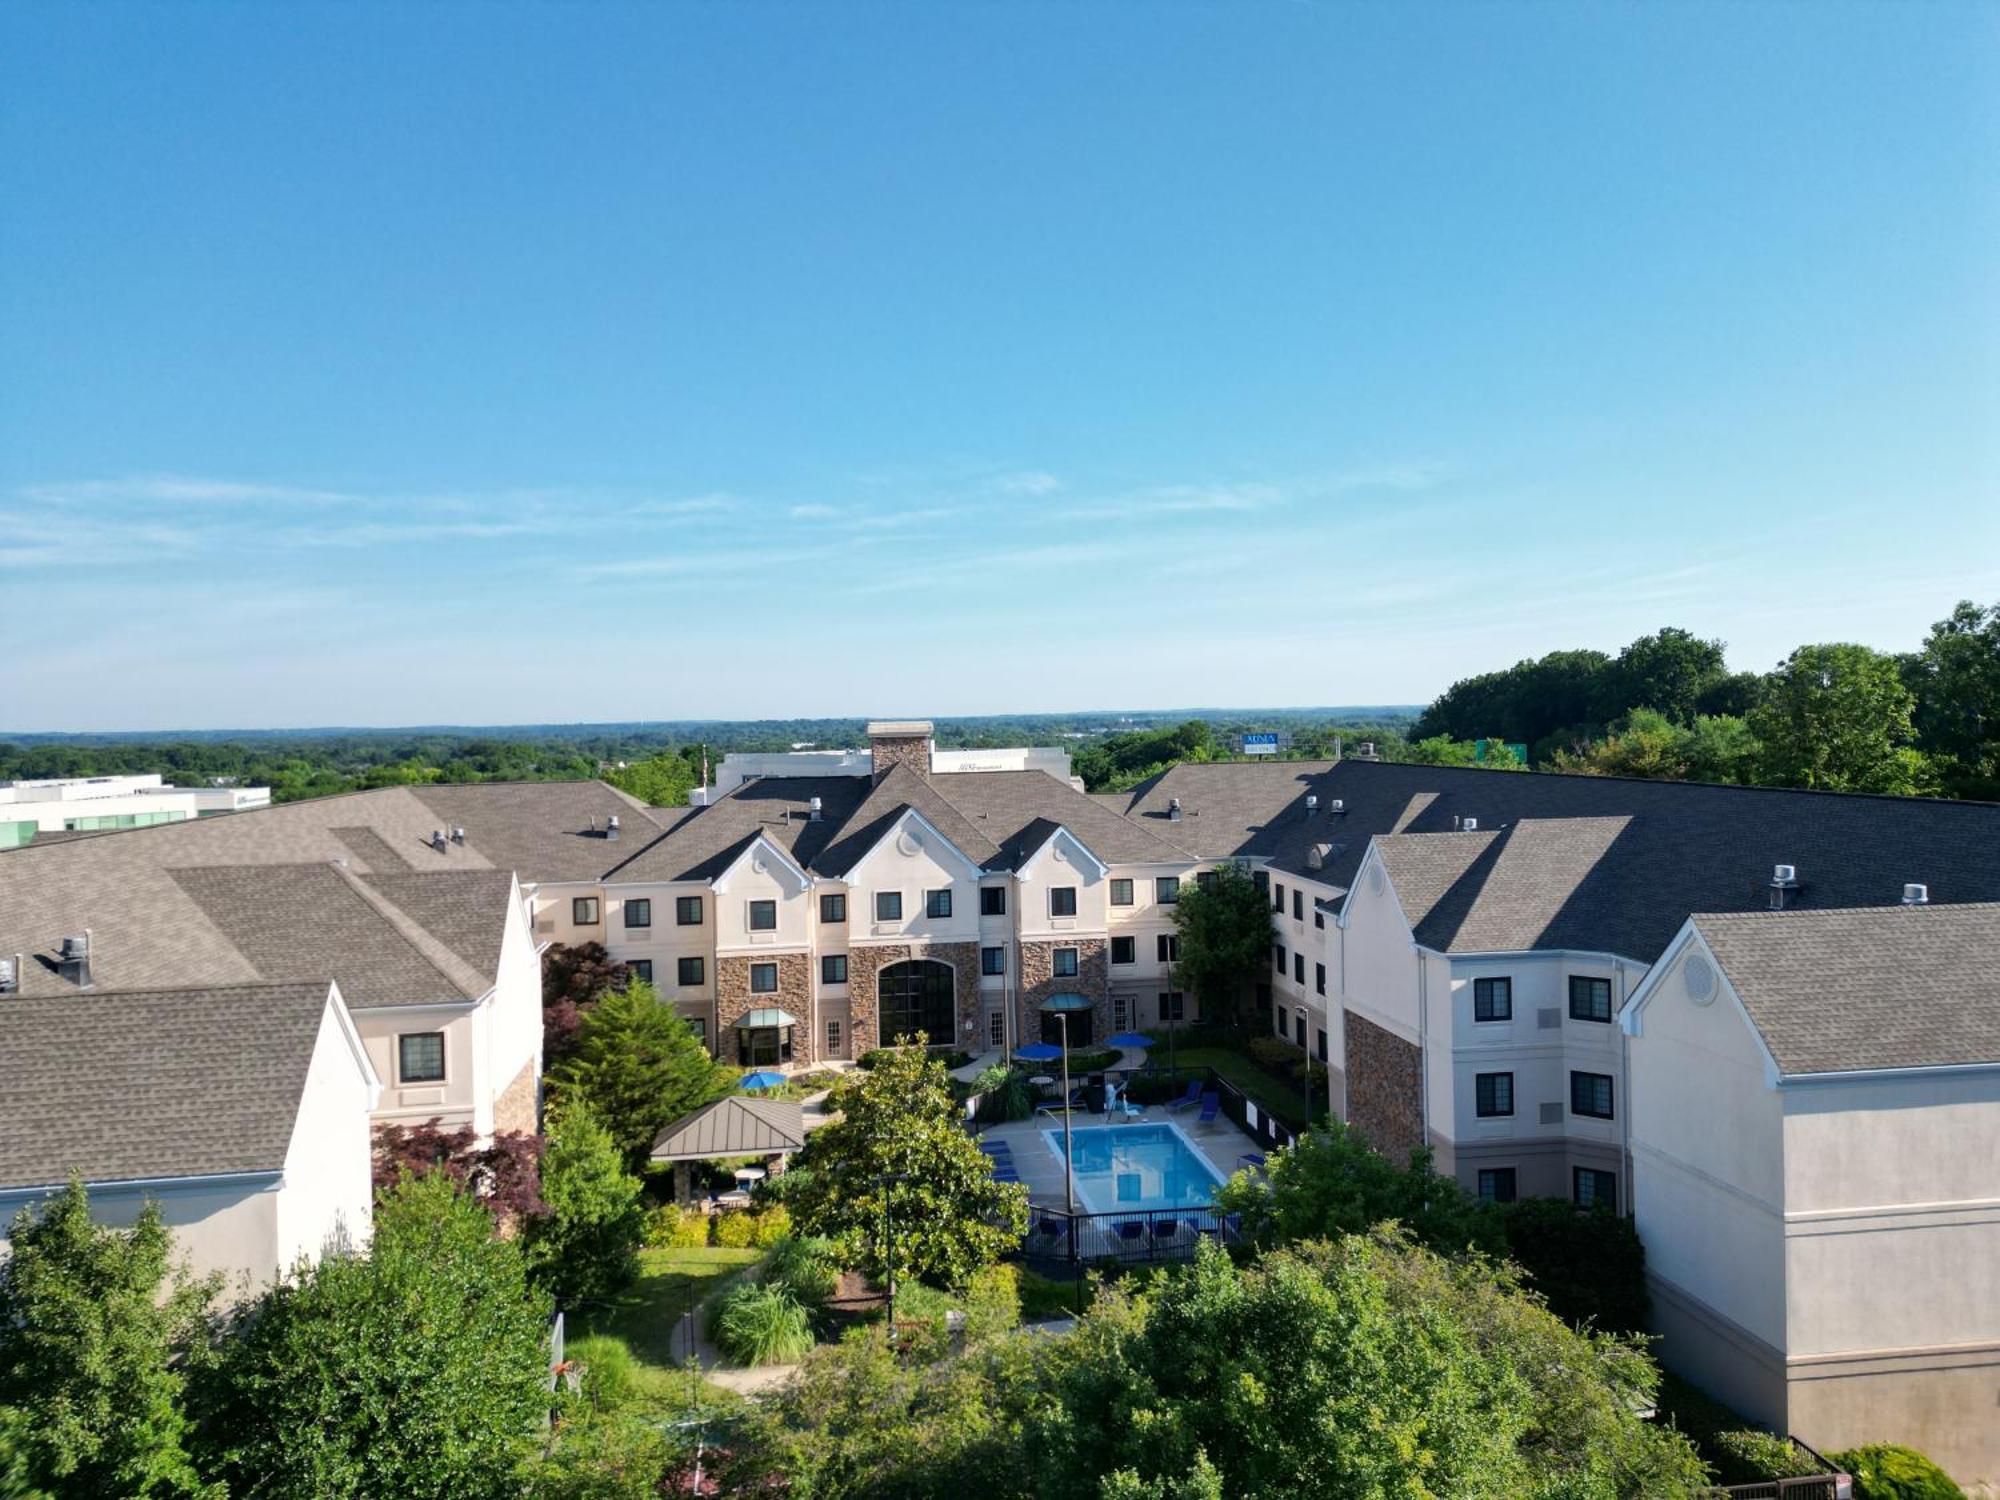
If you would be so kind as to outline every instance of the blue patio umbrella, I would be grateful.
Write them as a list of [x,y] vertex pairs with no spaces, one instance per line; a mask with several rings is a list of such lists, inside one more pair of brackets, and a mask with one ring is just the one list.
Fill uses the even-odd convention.
[[1045,1061],[1056,1060],[1063,1056],[1064,1049],[1056,1044],[1044,1043],[1032,1043],[1015,1048],[1014,1056],[1030,1061]]
[[1117,1033],[1107,1038],[1107,1045],[1123,1049],[1144,1049],[1154,1045],[1154,1039],[1145,1034],[1129,1031]]
[[741,1079],[740,1089],[754,1091],[780,1086],[787,1081],[785,1075],[779,1072],[764,1070],[749,1073]]

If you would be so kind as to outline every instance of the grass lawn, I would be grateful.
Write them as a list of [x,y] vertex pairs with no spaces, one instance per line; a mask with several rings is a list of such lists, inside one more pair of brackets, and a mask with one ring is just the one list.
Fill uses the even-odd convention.
[[678,1249],[650,1249],[641,1253],[642,1268],[639,1280],[610,1303],[574,1312],[566,1321],[566,1335],[572,1339],[595,1335],[615,1337],[625,1344],[634,1359],[637,1390],[642,1397],[683,1402],[687,1399],[685,1376],[674,1364],[670,1353],[672,1332],[682,1316],[716,1290],[724,1279],[762,1259],[769,1252],[754,1248],[705,1247]]
[[[1180,1067],[1211,1067],[1258,1105],[1288,1127],[1295,1130],[1302,1124],[1304,1104],[1303,1090],[1283,1083],[1243,1056],[1228,1049],[1216,1047],[1179,1047],[1174,1056]],[[1155,1061],[1165,1063],[1167,1054],[1163,1048],[1154,1048],[1152,1055]],[[1326,1112],[1326,1102],[1323,1097],[1315,1101],[1316,1114],[1323,1117]]]

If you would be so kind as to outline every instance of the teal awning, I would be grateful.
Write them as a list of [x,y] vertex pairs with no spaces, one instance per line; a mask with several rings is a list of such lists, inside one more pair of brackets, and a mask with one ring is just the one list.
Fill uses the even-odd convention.
[[779,1008],[760,1008],[748,1012],[735,1023],[735,1030],[796,1026],[799,1022],[789,1013]]
[[1079,993],[1064,993],[1053,995],[1041,1003],[1039,1009],[1044,1012],[1063,1012],[1086,1011],[1092,1009],[1093,1003],[1089,997]]

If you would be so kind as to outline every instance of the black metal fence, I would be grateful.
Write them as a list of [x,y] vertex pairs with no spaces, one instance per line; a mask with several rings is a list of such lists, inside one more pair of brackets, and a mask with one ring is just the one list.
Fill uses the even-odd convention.
[[1025,1259],[1069,1266],[1141,1264],[1192,1260],[1204,1239],[1233,1245],[1242,1235],[1236,1215],[1219,1213],[1207,1207],[1094,1213],[1031,1207],[1029,1228],[1021,1245]]
[[[1264,1148],[1272,1149],[1292,1145],[1297,1133],[1291,1125],[1284,1123],[1210,1066],[1173,1068],[1149,1066],[1135,1075],[1128,1091],[1151,1112],[1181,1103],[1188,1083],[1199,1080],[1201,1091],[1219,1094],[1220,1114]],[[1171,1119],[1195,1115],[1198,1105],[1168,1110],[1164,1117]]]

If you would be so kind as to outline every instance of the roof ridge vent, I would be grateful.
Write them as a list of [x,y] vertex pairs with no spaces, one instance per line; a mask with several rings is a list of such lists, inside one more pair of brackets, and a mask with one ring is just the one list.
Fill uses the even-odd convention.
[[1928,884],[1911,882],[1903,884],[1902,904],[1906,906],[1920,906],[1929,904]]

